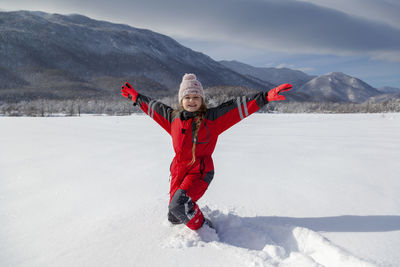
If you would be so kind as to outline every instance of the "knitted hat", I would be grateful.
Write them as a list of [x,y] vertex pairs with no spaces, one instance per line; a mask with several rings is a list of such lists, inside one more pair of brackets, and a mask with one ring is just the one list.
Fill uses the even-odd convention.
[[204,93],[203,88],[201,84],[197,79],[196,75],[194,74],[185,74],[182,79],[182,81],[180,85],[179,94],[178,93],[179,102],[181,102],[181,101],[185,95],[191,94],[195,94],[200,95],[204,100]]

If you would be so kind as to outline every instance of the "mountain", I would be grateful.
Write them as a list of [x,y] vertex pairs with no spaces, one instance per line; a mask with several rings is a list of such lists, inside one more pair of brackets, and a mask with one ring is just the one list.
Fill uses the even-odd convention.
[[264,81],[268,81],[273,83],[277,85],[284,83],[291,83],[295,87],[299,87],[303,85],[315,77],[307,74],[298,70],[294,70],[287,68],[266,68],[254,67],[241,62],[235,61],[218,61],[223,65],[239,73],[257,78]]
[[386,87],[378,88],[377,89],[380,93],[381,91],[381,94],[370,98],[369,101],[371,103],[375,103],[388,102],[395,99],[400,99],[400,88],[385,86]]
[[391,87],[387,86],[385,86],[381,88],[378,88],[376,89],[383,93],[400,93],[400,88]]
[[140,79],[141,87],[136,88],[142,92],[149,92],[155,84],[157,89],[152,92],[157,95],[169,95],[176,92],[183,74],[190,72],[196,73],[204,86],[229,85],[238,85],[256,89],[262,89],[272,87],[272,83],[253,79],[232,70],[213,60],[208,56],[190,49],[181,45],[170,37],[147,30],[135,28],[129,26],[91,19],[81,15],[63,15],[38,12],[20,11],[16,12],[0,12],[0,97],[9,100],[30,99],[39,97],[54,98],[83,97],[96,97],[118,95],[121,83],[129,79],[136,86],[135,80]]
[[311,76],[297,70],[293,70],[286,68],[261,68],[255,67],[236,61],[220,61],[221,64],[237,72],[250,77],[254,77],[263,80],[272,82],[276,84],[289,83],[293,84],[293,89],[287,96],[287,100],[304,101],[331,102],[348,102],[361,103],[373,96],[375,101],[386,101],[392,97],[398,97],[398,94],[382,94],[387,93],[400,93],[400,89],[394,88],[385,88],[378,90],[357,78],[338,72],[333,72],[326,75],[316,76]]
[[[264,90],[272,88],[281,83],[292,83],[295,87],[287,96],[288,100],[303,101],[363,102],[369,98],[383,94],[357,78],[340,73],[333,73],[316,77],[310,76],[298,70],[270,68],[258,68],[235,61],[215,61],[208,56],[183,46],[170,37],[147,30],[103,21],[94,20],[81,15],[63,15],[38,12],[20,11],[16,12],[0,12],[0,102],[5,101],[17,102],[21,100],[29,100],[41,98],[52,99],[91,98],[89,99],[119,97],[119,88],[123,82],[130,81],[137,90],[154,97],[175,96],[183,73],[195,72],[206,88],[222,88],[226,86]],[[391,98],[388,94],[384,99]]]
[[376,103],[389,102],[393,100],[400,100],[400,92],[396,92],[398,93],[385,93],[375,96],[372,97],[367,100],[371,103]]
[[309,96],[309,100],[313,101],[336,102],[347,102],[360,103],[365,101],[370,98],[381,94],[381,92],[359,79],[350,76],[340,72],[333,72],[328,74],[319,76],[311,80],[298,89],[294,88],[293,92],[305,94]]

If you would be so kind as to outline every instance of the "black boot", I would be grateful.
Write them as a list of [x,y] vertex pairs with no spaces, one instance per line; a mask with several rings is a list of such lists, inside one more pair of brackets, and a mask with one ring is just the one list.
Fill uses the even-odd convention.
[[202,227],[207,226],[210,228],[215,230],[215,228],[212,223],[211,220],[207,219],[209,218],[204,217],[203,223]]
[[172,223],[173,224],[182,224],[182,222],[177,218],[169,211],[168,214],[168,221]]

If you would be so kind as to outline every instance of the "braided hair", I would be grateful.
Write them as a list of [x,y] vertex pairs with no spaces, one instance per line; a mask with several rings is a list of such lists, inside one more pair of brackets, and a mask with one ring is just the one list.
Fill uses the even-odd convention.
[[[200,129],[201,124],[204,120],[207,109],[204,99],[203,99],[200,107],[198,111],[194,112],[196,114],[194,118],[196,120],[195,124],[196,122],[195,128],[193,134],[193,140],[194,140],[192,148],[192,160],[189,164],[189,165],[193,165],[195,163],[196,159],[195,155],[197,140],[197,136]],[[178,107],[174,109],[172,113],[173,117],[178,116],[179,116],[184,110],[181,104]]]
[[193,140],[194,140],[192,148],[192,160],[190,163],[190,165],[194,164],[196,159],[195,154],[196,146],[197,142],[197,138],[198,134],[201,124],[203,121],[204,120],[207,108],[203,99],[202,104],[197,112],[197,116],[196,115],[195,119],[197,118],[195,128],[195,130],[193,134]]

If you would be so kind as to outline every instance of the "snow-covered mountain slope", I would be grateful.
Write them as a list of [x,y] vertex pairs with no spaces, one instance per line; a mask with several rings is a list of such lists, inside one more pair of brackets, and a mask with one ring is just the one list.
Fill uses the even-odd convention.
[[[382,92],[374,88],[361,80],[339,72],[334,72],[319,76],[311,76],[297,70],[293,70],[285,68],[280,69],[276,68],[258,68],[236,61],[220,61],[221,64],[239,73],[263,80],[267,80],[276,84],[289,83],[293,84],[293,89],[288,96],[288,100],[303,101],[318,101],[341,102],[353,102],[358,103],[366,101],[371,97],[380,96]],[[381,98],[388,99],[383,97]]]
[[400,88],[391,87],[387,86],[381,88],[377,88],[377,90],[381,91],[379,92],[388,93],[400,93]]
[[399,88],[389,87],[384,87],[382,88],[378,88],[377,90],[382,93],[381,94],[370,98],[368,101],[373,103],[389,101],[395,99],[400,99],[400,90]]
[[[97,80],[107,78],[112,81],[119,79],[115,82],[117,91],[123,79],[144,76],[168,88],[176,90],[184,73],[195,72],[205,86],[224,85],[238,85],[250,87],[257,89],[264,89],[266,83],[260,83],[223,66],[206,55],[192,50],[181,45],[170,37],[148,30],[102,21],[97,21],[81,15],[63,15],[38,12],[19,11],[17,12],[0,12],[0,69],[8,73],[0,82],[0,88],[13,88],[17,86],[37,88],[48,89],[46,93],[51,93],[53,88],[64,82],[61,87],[70,89],[78,95],[84,89],[100,89],[99,94],[108,88],[98,86]],[[63,77],[60,82],[59,76]]]
[[384,93],[386,94],[381,94],[377,96],[372,97],[368,99],[368,102],[373,103],[377,103],[386,102],[395,99],[400,99],[400,93]]
[[298,70],[294,70],[287,68],[266,68],[254,67],[250,65],[241,62],[235,61],[220,61],[220,63],[229,68],[239,73],[252,76],[262,80],[271,82],[277,85],[284,83],[291,83],[295,87],[300,87],[315,77],[307,74]]
[[182,226],[171,226],[167,221],[169,163],[174,156],[169,135],[147,116],[105,117],[98,116],[55,118],[22,118],[0,117],[0,138],[2,142],[0,156],[0,266],[230,266],[398,266],[400,262],[398,250],[400,246],[400,184],[398,163],[400,159],[398,136],[400,129],[400,114],[308,115],[285,115],[255,114],[222,134],[214,154],[216,175],[207,192],[199,202],[200,207],[213,221],[218,231],[217,235],[205,229],[193,232]]
[[316,101],[343,102],[349,102],[360,103],[365,101],[371,97],[381,94],[378,90],[358,79],[340,72],[333,72],[325,75],[318,76],[307,83],[297,90],[292,90],[295,92],[301,92],[309,95],[311,100]]
[[43,99],[110,98],[118,95],[121,84],[128,80],[141,92],[157,97],[170,96],[175,94],[183,73],[195,72],[205,87],[225,86],[240,86],[260,90],[270,89],[279,84],[288,82],[294,84],[294,90],[287,96],[288,100],[309,101],[363,102],[369,97],[381,93],[358,79],[339,73],[333,73],[315,78],[299,71],[289,69],[257,68],[235,61],[215,61],[208,56],[185,47],[169,37],[152,31],[104,21],[97,21],[81,15],[64,15],[25,11],[7,12],[0,12],[0,98],[4,101],[18,102],[22,100]]

